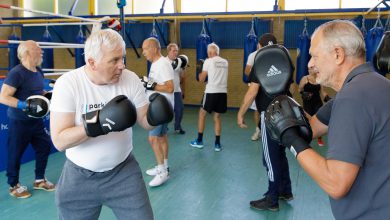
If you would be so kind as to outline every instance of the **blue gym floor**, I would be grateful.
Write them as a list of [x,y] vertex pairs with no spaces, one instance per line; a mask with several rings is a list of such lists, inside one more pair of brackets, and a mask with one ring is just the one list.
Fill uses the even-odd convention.
[[[156,220],[168,220],[197,219],[201,220],[238,219],[248,220],[253,219],[260,220],[264,219],[271,220],[328,220],[333,218],[330,208],[328,197],[300,167],[292,155],[288,152],[293,191],[295,199],[289,202],[280,202],[280,212],[252,210],[249,206],[249,201],[259,199],[267,189],[267,176],[261,161],[261,141],[251,141],[250,138],[254,130],[253,113],[249,111],[246,116],[246,120],[250,128],[241,130],[236,123],[237,110],[230,110],[222,116],[222,131],[221,142],[224,149],[220,152],[214,152],[213,147],[214,140],[213,123],[212,117],[208,115],[204,137],[205,148],[201,149],[195,149],[189,146],[189,142],[197,136],[197,122],[198,108],[192,107],[186,107],[182,126],[187,133],[183,135],[174,134],[171,123],[169,133],[170,155],[169,153],[170,179],[166,184],[156,188],[147,188]],[[22,165],[20,182],[30,189],[32,197],[25,199],[18,199],[11,197],[8,193],[5,172],[0,172],[0,220],[14,220],[57,219],[57,214],[54,202],[54,193],[50,192],[31,190],[34,178],[34,161]],[[134,129],[134,153],[143,171],[156,165],[154,155],[147,141],[147,132],[136,125]],[[58,180],[65,158],[64,153],[59,152],[50,156],[46,174],[47,178],[54,183]],[[113,213],[107,208],[103,208],[100,219],[104,220],[115,219]],[[314,140],[312,146],[324,155],[327,147],[318,147]],[[144,174],[145,185],[153,178]]]

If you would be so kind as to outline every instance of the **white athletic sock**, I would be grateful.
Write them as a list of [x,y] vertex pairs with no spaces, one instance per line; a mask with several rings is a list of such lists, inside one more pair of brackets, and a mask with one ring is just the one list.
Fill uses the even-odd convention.
[[164,164],[165,168],[168,168],[168,159],[164,159]]
[[157,167],[158,174],[160,172],[164,172],[166,170],[164,164],[158,164]]

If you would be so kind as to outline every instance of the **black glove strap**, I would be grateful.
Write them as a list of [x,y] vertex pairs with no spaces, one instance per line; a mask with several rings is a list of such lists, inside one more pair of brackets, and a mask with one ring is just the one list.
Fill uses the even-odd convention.
[[88,137],[94,137],[99,136],[105,134],[102,129],[101,127],[98,119],[99,111],[93,111],[82,115],[83,119],[83,123],[86,133]]
[[296,129],[297,128],[289,128],[291,129],[287,129],[283,134],[281,139],[282,143],[283,146],[288,147],[290,151],[294,154],[295,158],[301,152],[309,148],[311,148],[309,144],[301,137],[299,135]]

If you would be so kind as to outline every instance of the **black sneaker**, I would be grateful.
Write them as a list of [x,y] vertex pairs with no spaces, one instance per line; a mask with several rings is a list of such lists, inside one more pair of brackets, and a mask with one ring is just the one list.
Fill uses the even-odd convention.
[[266,210],[275,211],[279,211],[279,205],[277,204],[272,204],[272,201],[268,198],[270,197],[265,197],[259,200],[251,201],[250,202],[250,207],[259,210]]
[[183,130],[181,129],[179,130],[175,130],[175,133],[178,134],[183,134],[187,133]]
[[293,194],[292,193],[288,193],[286,194],[281,194],[279,195],[279,199],[286,201],[290,201],[294,199]]

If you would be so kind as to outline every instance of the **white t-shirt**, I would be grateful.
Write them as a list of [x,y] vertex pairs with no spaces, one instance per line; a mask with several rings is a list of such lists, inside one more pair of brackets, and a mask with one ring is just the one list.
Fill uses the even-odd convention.
[[[180,68],[176,68],[178,69],[174,70],[174,76],[173,80],[174,86],[174,92],[180,92],[182,91],[180,85],[180,78],[182,71],[182,69]],[[172,64],[173,61],[168,58],[170,57],[166,57],[167,60]]]
[[[75,112],[75,125],[82,125],[82,114],[100,109],[113,98],[119,95],[125,95],[138,108],[148,104],[144,88],[137,75],[129,70],[123,70],[122,74],[118,83],[107,85],[96,85],[90,81],[85,72],[84,66],[67,73],[61,76],[56,82],[53,91],[50,108],[52,112]],[[67,158],[77,165],[86,169],[96,172],[102,172],[112,169],[125,160],[133,149],[132,138],[132,127],[120,132],[111,132],[106,135],[90,138],[76,146],[66,150],[66,154]]]
[[205,93],[227,93],[227,89],[228,69],[228,64],[227,60],[222,58],[218,56],[214,56],[216,57],[209,58],[205,60],[202,71],[207,71],[208,81],[206,86]]
[[[245,65],[248,65],[252,67],[253,67],[255,58],[256,53],[257,55],[258,50],[257,50],[253,52],[248,55],[247,64]],[[257,109],[255,101],[253,101],[250,107],[250,109],[254,110],[258,110]],[[247,85],[250,86],[250,83]]]
[[[151,64],[149,75],[149,79],[153,80],[155,82],[160,85],[164,84],[166,81],[173,80],[174,78],[174,72],[171,64],[165,57],[161,56],[157,61]],[[174,97],[173,93],[171,93],[159,92],[159,93],[164,95],[170,102],[174,107]],[[147,93],[148,97],[152,94],[159,91],[147,90]]]
[[247,64],[245,65],[249,65],[253,67],[255,58],[255,56],[258,51],[257,50],[253,52],[248,55]]

